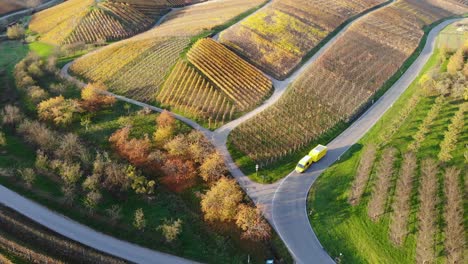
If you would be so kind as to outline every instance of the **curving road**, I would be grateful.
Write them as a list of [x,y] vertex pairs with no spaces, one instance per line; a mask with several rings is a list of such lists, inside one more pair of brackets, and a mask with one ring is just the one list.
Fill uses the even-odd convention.
[[36,203],[31,201],[12,191],[0,185],[0,203],[18,212],[44,226],[68,238],[89,246],[95,249],[121,258],[134,263],[156,263],[155,260],[159,263],[170,264],[184,264],[197,263],[182,258],[141,247],[131,243],[125,242],[95,231],[64,216],[56,213]]
[[[333,263],[331,257],[325,252],[310,226],[306,210],[306,201],[308,192],[312,184],[323,171],[337,160],[341,155],[361,138],[379,119],[416,77],[434,50],[435,38],[442,28],[456,20],[450,20],[442,23],[433,29],[428,36],[427,43],[419,57],[402,77],[364,114],[350,127],[328,145],[329,149],[329,154],[306,173],[299,175],[293,172],[280,182],[266,185],[253,182],[238,168],[232,159],[226,147],[227,137],[232,130],[239,125],[275,103],[282,95],[290,83],[294,80],[312,63],[342,36],[349,26],[365,16],[365,15],[343,29],[290,77],[283,81],[273,79],[275,90],[273,94],[263,105],[242,117],[227,124],[213,132],[204,128],[192,120],[179,115],[173,114],[176,118],[201,131],[208,137],[222,154],[231,173],[255,203],[262,208],[266,218],[270,221],[279,234],[298,263]],[[14,199],[5,200],[5,204],[10,207],[21,212],[30,211],[29,217],[36,220],[38,215],[45,219],[40,223],[66,236],[107,253],[127,259],[136,257],[135,255],[118,247],[122,243],[138,250],[140,259],[130,261],[141,263],[149,263],[153,260],[162,257],[165,263],[187,263],[187,261],[161,253],[142,248],[101,234],[88,229],[89,233],[81,233],[81,229],[75,229],[78,224],[62,216],[56,218],[56,214],[31,202],[25,207],[23,203],[28,203],[25,199],[19,202]],[[159,108],[121,96],[107,92],[120,100],[159,112],[164,110]],[[68,70],[71,62],[63,67],[60,73],[62,77],[74,82],[81,87],[87,85],[69,75]],[[68,226],[66,230],[59,227],[71,222],[75,225]],[[0,188],[3,203],[3,195],[7,190]],[[53,219],[47,219],[49,213]]]
[[454,19],[443,22],[430,31],[426,44],[418,58],[405,73],[380,99],[346,130],[327,145],[329,149],[327,156],[322,160],[314,165],[310,170],[303,174],[298,174],[293,172],[284,179],[276,191],[273,201],[273,220],[277,231],[290,249],[298,263],[327,263],[332,262],[329,256],[322,248],[310,225],[306,210],[306,202],[309,190],[316,179],[320,176],[323,171],[335,162],[353,145],[370,130],[415,79],[419,74],[426,63],[434,51],[437,35],[443,28],[460,19]]

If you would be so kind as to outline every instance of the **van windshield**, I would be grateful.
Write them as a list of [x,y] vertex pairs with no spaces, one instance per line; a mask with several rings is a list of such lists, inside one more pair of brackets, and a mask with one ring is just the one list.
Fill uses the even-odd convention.
[[304,169],[304,166],[301,164],[299,164],[296,166],[302,169]]

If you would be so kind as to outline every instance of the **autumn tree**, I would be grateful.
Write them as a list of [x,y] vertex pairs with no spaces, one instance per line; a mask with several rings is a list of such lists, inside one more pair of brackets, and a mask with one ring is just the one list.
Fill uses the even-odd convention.
[[393,201],[391,218],[389,231],[391,240],[397,245],[402,245],[408,232],[408,221],[411,210],[411,195],[415,173],[417,166],[417,158],[411,151],[403,156],[403,163],[400,169],[399,177],[396,184],[395,197]]
[[6,137],[4,133],[0,131],[0,147],[6,146],[7,144]]
[[58,96],[39,103],[38,108],[38,114],[40,119],[54,122],[57,125],[66,125],[71,123],[75,119],[75,114],[82,111],[77,101],[70,99],[66,99],[62,96]]
[[375,159],[376,153],[376,147],[373,145],[368,145],[361,156],[360,162],[356,174],[355,179],[353,182],[348,201],[352,206],[359,204],[361,198],[365,190],[369,177],[370,176]]
[[236,217],[236,222],[237,226],[243,230],[242,238],[251,240],[255,241],[268,240],[271,236],[271,228],[269,225],[261,215],[259,210],[250,206],[244,204],[240,204],[238,210]]
[[146,227],[146,221],[144,213],[142,208],[140,208],[135,211],[134,219],[133,224],[133,226],[138,230],[143,231]]
[[437,228],[436,226],[437,216],[437,180],[438,166],[435,160],[427,159],[422,161],[421,166],[421,182],[419,190],[419,197],[420,205],[418,215],[418,228],[416,250],[416,259],[417,263],[433,263],[435,259],[435,236]]
[[10,39],[16,40],[24,38],[25,34],[25,30],[23,26],[21,24],[17,24],[7,28],[7,37]]
[[59,142],[57,140],[59,137],[56,132],[52,131],[45,125],[37,121],[32,121],[26,120],[20,124],[18,128],[18,132],[24,136],[28,142],[38,145],[40,149],[51,152],[57,148]]
[[139,167],[147,165],[148,161],[149,161],[148,157],[151,151],[151,142],[148,136],[146,134],[143,139],[130,138],[130,133],[131,127],[128,126],[123,128],[116,131],[109,139],[109,141],[120,155],[125,158],[133,164]]
[[150,195],[154,194],[154,188],[156,184],[157,183],[153,180],[149,180],[144,176],[139,173],[136,169],[136,168],[130,165],[131,166],[128,166],[126,171],[127,175],[127,176],[131,182],[131,186],[135,193],[139,194],[143,194]]
[[391,179],[393,175],[395,158],[396,150],[395,148],[388,148],[383,151],[381,159],[379,162],[376,174],[377,179],[374,185],[372,193],[371,198],[368,205],[368,215],[373,221],[377,221],[381,217],[385,211],[386,202],[388,197],[391,183]]
[[460,170],[454,167],[446,168],[446,170],[444,177],[445,186],[444,190],[446,199],[444,216],[446,224],[445,229],[445,249],[447,256],[447,263],[464,263],[465,230],[464,227],[463,204],[463,195],[460,189],[459,180]]
[[227,169],[225,165],[224,161],[222,157],[218,152],[213,153],[207,157],[205,159],[200,167],[200,174],[204,181],[209,182],[214,182],[227,173]]
[[107,87],[100,83],[92,83],[94,84],[89,84],[84,88],[82,89],[81,94],[82,101],[81,103],[82,107],[89,111],[96,111],[103,107],[113,105],[116,101],[115,97],[104,93],[107,91]]
[[161,232],[165,238],[168,243],[175,241],[182,231],[182,226],[183,222],[180,218],[175,221],[170,221],[166,219],[165,219],[163,224],[159,226],[156,230]]
[[457,72],[462,70],[464,66],[464,56],[463,49],[461,48],[451,56],[447,65],[447,72],[452,75],[455,75]]
[[91,211],[92,211],[97,207],[99,203],[102,199],[102,195],[100,191],[98,190],[92,190],[86,194],[86,196],[84,200],[84,205]]
[[124,192],[127,191],[131,183],[129,178],[127,177],[126,170],[126,166],[112,161],[109,161],[106,165],[104,169],[102,186],[106,189],[114,194],[119,195]]
[[28,89],[27,93],[30,100],[35,104],[36,104],[48,98],[49,96],[49,94],[45,90],[38,86],[32,86]]
[[23,117],[23,116],[19,108],[15,106],[11,105],[6,105],[2,110],[0,113],[1,119],[3,125],[13,126],[20,123],[22,121]]
[[176,157],[174,158],[170,158],[167,160],[162,168],[164,173],[167,177],[175,179],[176,183],[186,182],[195,178],[197,174],[195,173],[197,172],[193,161],[189,160],[184,160]]
[[156,119],[157,127],[156,131],[155,131],[153,136],[155,143],[159,146],[163,146],[171,139],[174,134],[176,127],[176,121],[174,117],[171,113],[167,111],[163,111]]
[[444,97],[443,96],[439,96],[427,114],[422,123],[419,127],[417,132],[413,135],[413,139],[412,143],[408,147],[410,151],[417,152],[417,151],[421,145],[429,131],[430,131],[430,127],[439,114],[440,111],[442,107],[444,101]]
[[83,144],[80,141],[77,135],[72,133],[67,133],[69,134],[64,135],[60,141],[60,145],[54,152],[55,156],[66,161],[79,161],[88,162],[88,155],[87,150]]
[[31,188],[33,184],[36,179],[36,175],[33,169],[29,168],[26,168],[18,170],[18,172],[20,176],[23,180],[28,188]]
[[203,212],[206,220],[211,221],[228,221],[232,220],[236,217],[237,211],[238,206],[241,201],[243,196],[241,191],[234,179],[221,178],[217,183],[213,185],[210,189],[203,197],[201,203],[201,207]]
[[452,153],[455,149],[460,135],[463,130],[464,122],[464,116],[465,112],[468,107],[468,103],[463,103],[460,107],[451,120],[451,124],[448,126],[448,130],[445,132],[443,141],[440,144],[440,151],[438,155],[439,160],[445,162],[452,160]]
[[186,138],[186,136],[181,134],[175,137],[169,141],[164,145],[164,148],[171,156],[188,157],[190,148],[190,144]]

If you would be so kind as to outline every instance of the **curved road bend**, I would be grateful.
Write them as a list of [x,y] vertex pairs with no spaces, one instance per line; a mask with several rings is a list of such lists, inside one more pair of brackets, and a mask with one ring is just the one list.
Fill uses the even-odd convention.
[[46,227],[68,238],[88,246],[105,253],[116,256],[134,263],[141,263],[184,264],[197,263],[182,258],[148,249],[126,242],[117,239],[97,232],[66,217],[56,213],[36,203],[24,198],[18,194],[0,185],[0,203],[1,203]]
[[273,219],[275,227],[277,231],[294,256],[297,262],[306,264],[315,263],[332,263],[332,261],[321,245],[311,227],[306,210],[306,203],[309,190],[312,185],[322,172],[336,161],[370,129],[374,126],[377,122],[416,78],[434,51],[436,39],[437,35],[443,28],[460,19],[454,19],[443,22],[432,29],[428,36],[426,45],[418,58],[405,73],[380,99],[346,130],[336,138],[332,142],[328,144],[329,152],[325,158],[311,167],[305,174],[298,174],[293,172],[287,176],[277,189],[273,199]]

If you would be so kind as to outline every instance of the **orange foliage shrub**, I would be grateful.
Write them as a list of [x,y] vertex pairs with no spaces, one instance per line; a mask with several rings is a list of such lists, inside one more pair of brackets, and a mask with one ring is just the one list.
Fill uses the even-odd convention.
[[109,138],[109,141],[115,149],[120,155],[128,160],[133,164],[139,167],[146,167],[149,161],[148,157],[150,153],[151,149],[151,141],[147,135],[142,139],[129,139],[130,127],[125,127],[118,130]]

